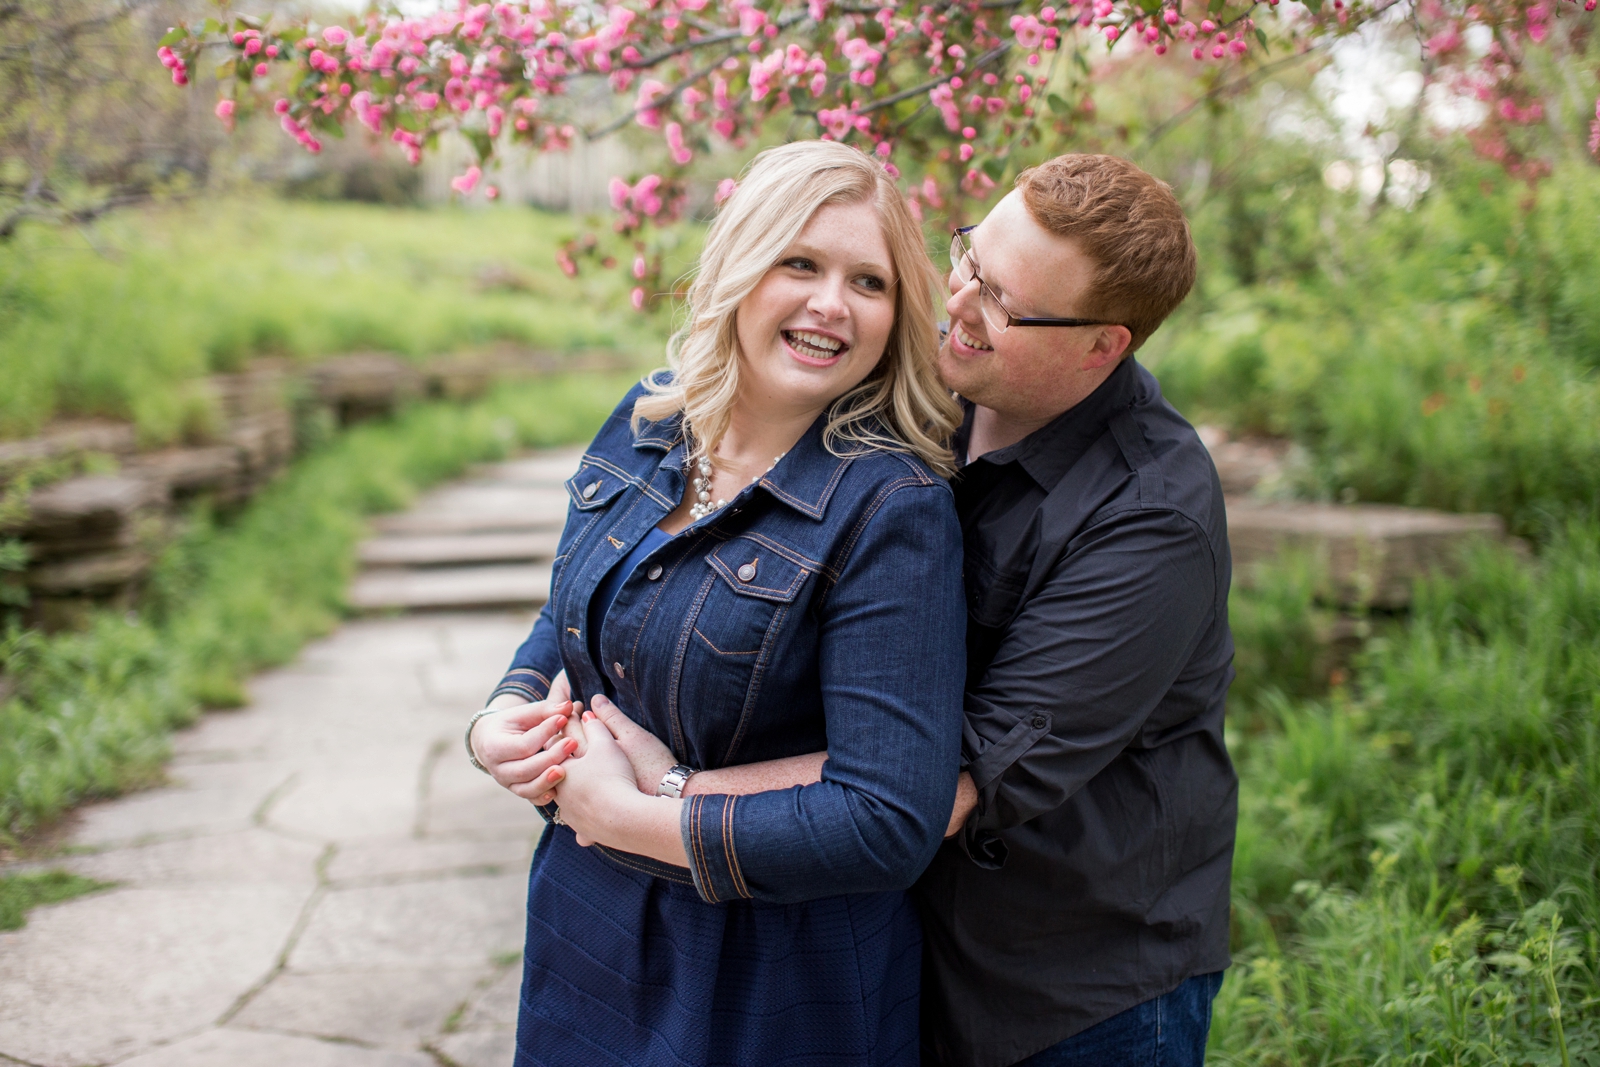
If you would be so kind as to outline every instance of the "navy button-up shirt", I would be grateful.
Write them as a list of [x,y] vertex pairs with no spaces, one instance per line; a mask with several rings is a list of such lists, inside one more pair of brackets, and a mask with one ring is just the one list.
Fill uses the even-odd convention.
[[591,601],[603,581],[681,501],[685,488],[685,442],[677,419],[630,429],[636,386],[606,422],[567,484],[572,500],[553,569],[552,595],[496,692],[517,692],[539,700],[563,667],[579,700],[612,688],[618,708],[664,741],[683,764],[713,768],[828,750],[820,783],[750,796],[694,796],[685,804],[682,827],[691,870],[600,849],[629,868],[695,886],[709,903],[745,898],[777,903],[908,888],[938,848],[953,802],[959,758],[964,617],[960,579],[961,537],[948,484],[914,456],[878,450],[841,458],[825,449],[822,416],[772,470],[721,508],[667,539],[623,579],[604,617],[596,659],[590,652]]
[[964,535],[967,632],[964,761],[980,792],[979,804],[957,837],[946,842],[917,887],[925,923],[923,1011],[925,1062],[973,1067],[1004,1067],[1228,962],[1229,893],[1238,786],[1223,740],[1224,701],[1232,676],[1227,600],[1231,569],[1221,488],[1214,466],[1192,427],[1163,399],[1155,379],[1130,357],[1091,396],[1022,441],[979,458],[962,469],[954,486]]

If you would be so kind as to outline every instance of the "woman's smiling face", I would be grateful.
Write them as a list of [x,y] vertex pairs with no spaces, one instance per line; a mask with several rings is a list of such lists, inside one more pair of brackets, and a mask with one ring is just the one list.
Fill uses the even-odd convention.
[[741,361],[741,392],[746,401],[768,411],[819,411],[864,380],[882,358],[894,323],[896,274],[876,209],[869,201],[844,205],[827,205],[818,210],[736,311],[736,329]]

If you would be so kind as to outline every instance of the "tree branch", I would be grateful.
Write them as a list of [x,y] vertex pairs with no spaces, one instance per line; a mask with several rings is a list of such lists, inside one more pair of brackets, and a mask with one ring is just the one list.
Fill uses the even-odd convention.
[[1011,46],[1008,40],[985,53],[961,72],[955,72],[906,89],[875,101],[860,110],[854,114],[865,114],[888,107],[927,92],[957,77],[977,71],[1005,54]]
[[652,100],[648,105],[641,105],[594,131],[585,131],[585,139],[589,141],[597,140],[621,129],[645,112],[659,109],[677,99],[687,88],[715,71],[733,50],[730,48],[722,55],[716,57],[711,62],[677,82],[667,93]]

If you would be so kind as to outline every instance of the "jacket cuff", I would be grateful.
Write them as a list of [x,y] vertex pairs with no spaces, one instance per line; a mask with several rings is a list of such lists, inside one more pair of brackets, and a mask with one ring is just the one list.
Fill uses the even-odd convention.
[[531,702],[543,700],[548,694],[552,682],[541,673],[531,668],[515,668],[507,673],[487,700],[486,704],[503,694],[512,693],[526,697]]
[[713,904],[752,897],[739,866],[734,841],[733,816],[737,795],[708,794],[688,797],[682,808],[680,827],[694,883],[703,900]]

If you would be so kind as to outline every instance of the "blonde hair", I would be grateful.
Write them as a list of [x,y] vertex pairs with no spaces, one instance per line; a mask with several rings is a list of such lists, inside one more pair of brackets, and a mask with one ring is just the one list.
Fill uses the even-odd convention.
[[894,322],[882,358],[865,380],[830,404],[823,441],[829,452],[842,457],[873,449],[910,452],[946,477],[955,469],[947,440],[959,422],[959,407],[937,378],[936,359],[939,346],[934,295],[938,274],[927,253],[922,233],[885,169],[859,151],[835,142],[803,141],[769,149],[755,157],[711,228],[688,299],[687,320],[668,343],[669,382],[652,372],[642,380],[648,393],[635,401],[633,427],[681,414],[693,456],[708,455],[727,430],[740,383],[736,311],[821,207],[871,202],[876,208],[897,276]]

